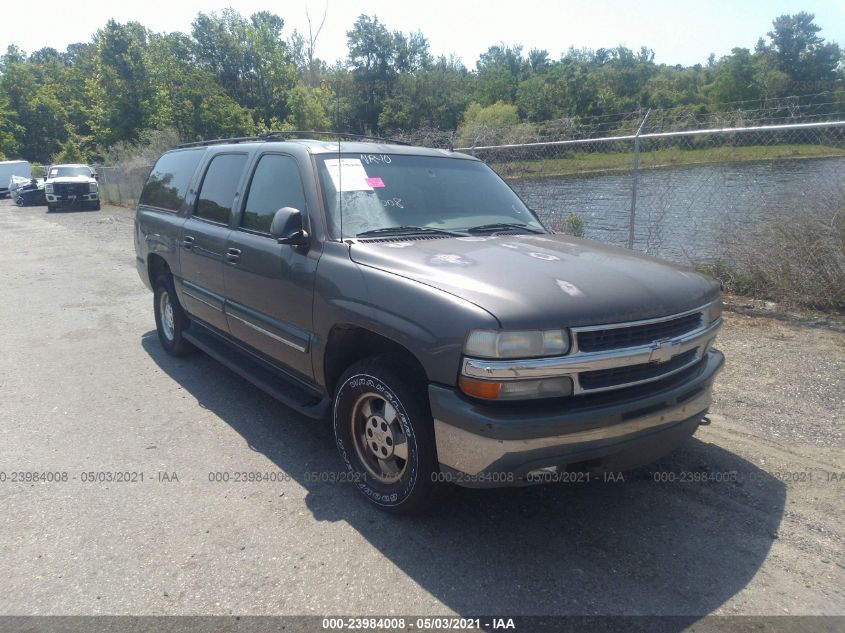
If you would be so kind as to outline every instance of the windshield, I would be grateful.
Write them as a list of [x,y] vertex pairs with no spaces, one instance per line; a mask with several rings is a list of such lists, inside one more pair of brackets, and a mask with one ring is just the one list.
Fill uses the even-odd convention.
[[495,224],[499,230],[509,230],[511,225],[524,225],[529,232],[545,231],[540,223],[514,192],[487,166],[477,161],[444,157],[373,154],[327,154],[318,158],[319,172],[332,235],[340,238],[340,210],[342,205],[342,234],[347,237],[394,227],[416,227],[463,233],[478,227]]
[[84,176],[90,177],[92,175],[92,171],[89,167],[83,166],[60,166],[58,167],[52,167],[49,171],[49,178],[63,177]]

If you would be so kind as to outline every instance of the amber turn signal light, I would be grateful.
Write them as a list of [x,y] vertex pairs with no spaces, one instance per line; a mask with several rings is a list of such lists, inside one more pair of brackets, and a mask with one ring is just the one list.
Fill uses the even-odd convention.
[[484,399],[493,400],[498,399],[502,387],[501,383],[476,380],[462,375],[459,380],[459,386],[464,393],[471,396]]

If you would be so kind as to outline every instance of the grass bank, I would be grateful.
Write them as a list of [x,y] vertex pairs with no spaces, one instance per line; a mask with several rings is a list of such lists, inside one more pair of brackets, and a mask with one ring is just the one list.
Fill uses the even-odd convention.
[[[845,147],[797,144],[793,145],[723,147],[696,149],[668,148],[641,152],[639,169],[651,169],[674,166],[714,163],[743,162],[767,160],[780,160],[845,156]],[[627,171],[631,169],[632,153],[572,152],[564,157],[491,162],[491,167],[504,178],[528,178],[546,176],[561,176],[597,172]]]

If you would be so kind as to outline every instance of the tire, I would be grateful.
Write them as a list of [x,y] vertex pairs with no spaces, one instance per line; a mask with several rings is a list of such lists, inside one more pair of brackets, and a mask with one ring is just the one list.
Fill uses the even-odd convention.
[[95,211],[100,211],[101,209],[101,204],[99,200],[92,206],[92,209]]
[[47,204],[47,213],[51,213],[56,211],[56,206]]
[[[339,380],[334,399],[333,414],[334,433],[338,449],[350,476],[350,480],[367,499],[382,510],[398,514],[413,514],[426,510],[440,499],[446,486],[435,481],[439,471],[432,419],[424,389],[414,388],[398,369],[399,365],[387,355],[364,360],[350,367]],[[369,435],[368,444],[363,443],[365,435]],[[384,459],[379,463],[376,454]]]
[[183,356],[193,351],[194,347],[183,337],[184,331],[188,329],[190,321],[178,301],[171,275],[167,274],[157,278],[154,288],[154,312],[157,331],[160,342],[167,353],[173,356]]

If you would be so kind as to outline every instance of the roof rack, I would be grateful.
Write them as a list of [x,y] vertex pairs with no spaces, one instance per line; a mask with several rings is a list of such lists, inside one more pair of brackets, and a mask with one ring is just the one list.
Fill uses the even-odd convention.
[[321,136],[336,137],[346,139],[379,141],[394,144],[410,146],[408,142],[376,136],[341,132],[293,130],[271,131],[259,136],[252,136],[225,138],[183,143],[176,146],[178,148],[200,147],[221,144],[229,144],[249,142],[262,142],[286,140],[291,136]]
[[303,136],[322,136],[337,137],[358,140],[370,140],[402,145],[410,146],[411,143],[395,139],[371,135],[364,135],[351,133],[328,131],[288,130],[290,131],[270,131],[263,136],[276,140],[290,135]]
[[251,136],[247,137],[238,137],[214,139],[201,141],[183,143],[176,146],[176,148],[183,148],[207,146],[221,144],[251,142],[256,142],[266,140],[261,136]]

